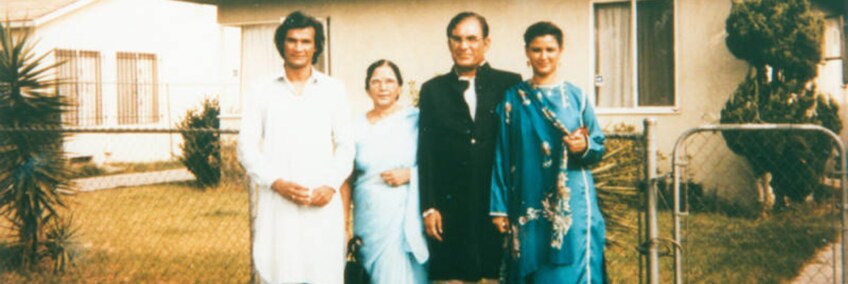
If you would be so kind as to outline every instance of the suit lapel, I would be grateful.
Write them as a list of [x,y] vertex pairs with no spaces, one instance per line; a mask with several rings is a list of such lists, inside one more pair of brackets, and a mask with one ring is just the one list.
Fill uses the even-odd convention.
[[475,83],[477,87],[476,92],[477,104],[477,108],[475,111],[475,119],[484,119],[486,110],[492,109],[492,106],[494,98],[492,92],[491,92],[493,80],[491,70],[489,65],[487,62],[478,70]]
[[447,76],[447,93],[445,98],[448,102],[448,104],[452,110],[451,111],[457,115],[462,116],[470,120],[471,116],[468,109],[468,105],[463,96],[464,92],[467,87],[467,83],[460,81],[455,71],[451,69]]

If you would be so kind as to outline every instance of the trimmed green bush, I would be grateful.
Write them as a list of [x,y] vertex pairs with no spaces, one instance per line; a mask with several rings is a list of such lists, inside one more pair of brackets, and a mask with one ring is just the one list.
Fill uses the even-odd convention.
[[[817,64],[822,60],[823,19],[821,15],[813,12],[809,0],[748,0],[734,2],[730,16],[726,19],[727,46],[735,56],[749,63],[750,70],[747,76],[727,102],[721,112],[721,123],[783,123],[820,125],[838,134],[842,127],[836,102],[826,94],[819,93],[812,81],[817,75]],[[832,141],[824,134],[805,132],[771,131],[750,132],[726,131],[722,133],[729,148],[749,161],[756,174],[770,171],[773,175],[772,186],[781,206],[785,196],[800,202],[818,187],[819,181],[825,170],[825,164],[832,154]]]
[[219,185],[221,178],[221,146],[219,128],[219,118],[220,108],[217,99],[205,99],[200,110],[191,110],[187,111],[185,118],[178,126],[181,131],[183,142],[180,147],[183,151],[183,156],[179,159],[195,177],[198,185],[204,188]]

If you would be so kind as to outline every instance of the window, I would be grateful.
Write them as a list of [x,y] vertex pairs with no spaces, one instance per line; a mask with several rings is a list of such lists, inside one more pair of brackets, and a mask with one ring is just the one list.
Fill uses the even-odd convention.
[[848,2],[846,2],[846,6],[844,10],[844,15],[838,18],[841,23],[842,27],[842,50],[843,72],[843,84],[848,85]]
[[[601,108],[675,107],[674,76],[673,0],[642,0],[637,2],[634,20],[631,2],[602,3],[594,4],[595,49],[596,53],[595,102]],[[633,47],[634,41],[633,28],[636,24],[635,39],[636,49],[635,58]]]
[[155,54],[138,53],[118,52],[117,57],[118,124],[122,125],[137,124],[147,124],[159,122],[158,77],[157,68],[157,59]]
[[54,49],[55,62],[65,62],[56,69],[58,81],[57,91],[59,95],[67,97],[73,106],[70,111],[63,114],[63,120],[67,125],[76,126],[94,126],[103,124],[102,91],[100,52],[94,51],[83,51],[60,49]]
[[823,72],[830,72],[834,74],[841,73],[841,78],[834,78],[834,89],[839,90],[843,84],[848,84],[848,64],[845,63],[848,59],[846,55],[843,30],[842,28],[844,20],[841,16],[834,16],[825,18],[824,27],[823,56],[825,67],[825,71],[819,70],[820,77]]
[[841,17],[837,16],[826,17],[824,23],[822,46],[822,56],[823,62],[818,65],[818,76],[816,79],[818,90],[837,98],[843,93],[844,77],[843,71],[845,62],[843,60],[842,47],[843,39],[841,27]]

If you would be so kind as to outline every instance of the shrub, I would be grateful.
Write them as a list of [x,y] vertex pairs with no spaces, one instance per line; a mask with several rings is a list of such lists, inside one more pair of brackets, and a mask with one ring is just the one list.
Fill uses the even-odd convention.
[[221,147],[222,151],[221,155],[222,159],[221,167],[223,188],[224,187],[240,190],[244,190],[247,184],[246,174],[245,171],[238,160],[236,142],[223,142]]
[[204,188],[218,185],[221,179],[221,146],[219,128],[219,118],[220,108],[217,99],[204,99],[201,110],[188,110],[184,119],[178,126],[181,131],[183,142],[180,147],[183,151],[183,156],[179,159],[195,177],[198,184]]
[[[842,128],[837,105],[833,99],[818,92],[812,81],[817,75],[817,66],[822,57],[821,47],[823,24],[821,16],[812,12],[809,0],[750,0],[735,2],[726,23],[727,38],[726,43],[729,49],[735,56],[748,62],[751,71],[726,103],[721,112],[721,123],[806,123],[820,125],[836,133]],[[721,134],[730,149],[748,160],[756,174],[771,172],[774,178],[772,184],[780,206],[784,196],[798,201],[802,200],[816,188],[833,148],[830,139],[826,135],[783,131],[770,131],[750,132],[726,131]]]

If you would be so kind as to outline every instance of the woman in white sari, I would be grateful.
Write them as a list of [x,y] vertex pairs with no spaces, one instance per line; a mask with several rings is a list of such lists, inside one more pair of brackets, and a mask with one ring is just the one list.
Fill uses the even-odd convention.
[[363,265],[370,275],[372,283],[427,283],[426,270],[423,265],[429,259],[421,223],[418,196],[416,158],[418,127],[418,112],[416,108],[402,106],[397,103],[403,81],[397,65],[388,60],[378,60],[367,68],[366,89],[374,107],[364,115],[354,120],[356,155],[354,164],[355,170],[342,194],[347,195],[346,188],[352,188],[354,234],[363,239],[363,245],[360,251]]

